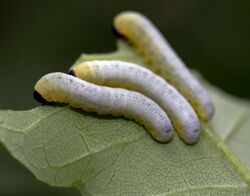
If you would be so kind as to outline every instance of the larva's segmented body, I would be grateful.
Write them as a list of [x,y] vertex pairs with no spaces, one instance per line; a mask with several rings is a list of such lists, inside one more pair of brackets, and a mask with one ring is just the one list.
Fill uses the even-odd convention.
[[34,98],[41,102],[56,102],[67,103],[73,107],[77,108],[81,108],[86,111],[95,112],[99,114],[111,114],[115,116],[120,116],[122,115],[128,118],[133,119],[142,124],[143,124],[150,133],[157,141],[166,142],[170,140],[172,136],[172,131],[173,129],[170,121],[166,113],[153,101],[142,94],[124,89],[99,86],[82,80],[64,73],[58,73],[51,73],[44,76],[36,83],[35,87]]
[[76,76],[82,79],[95,84],[108,86],[113,87],[119,87],[137,91],[145,95],[153,100],[166,111],[178,132],[181,138],[187,143],[192,143],[196,142],[199,136],[200,130],[200,125],[199,120],[195,112],[191,106],[186,100],[173,86],[169,84],[163,79],[159,76],[155,74],[151,71],[147,69],[132,63],[121,61],[90,61],[75,65],[71,71],[71,74]]
[[152,23],[144,16],[136,12],[123,12],[115,17],[114,22],[114,27],[116,31],[130,41],[139,51],[143,55],[145,60],[149,62],[152,66],[153,70],[160,73],[163,77],[179,90],[190,102],[193,107],[201,118],[206,121],[210,119],[213,115],[214,111],[214,107],[212,102],[210,98],[205,90],[197,80],[190,72],[182,61],[177,55],[162,35]]

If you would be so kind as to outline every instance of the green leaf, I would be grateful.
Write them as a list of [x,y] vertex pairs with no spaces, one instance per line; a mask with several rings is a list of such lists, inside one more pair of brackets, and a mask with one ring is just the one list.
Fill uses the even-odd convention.
[[[152,139],[142,126],[130,120],[108,116],[101,116],[65,106],[42,106],[26,111],[0,111],[0,140],[14,157],[27,167],[38,179],[53,186],[76,187],[81,191],[82,195],[214,195],[250,195],[249,184],[249,170],[250,162],[248,153],[250,149],[248,143],[250,134],[248,128],[250,123],[249,104],[226,95],[213,87],[206,85],[213,98],[216,105],[216,114],[210,125],[205,125],[198,143],[194,145],[186,145],[175,135],[173,140],[166,144],[160,144]],[[77,62],[93,59],[117,59],[143,63],[140,59],[126,44],[119,42],[120,49],[116,52],[104,55],[82,55]],[[238,159],[235,154],[241,159]]]
[[214,87],[209,86],[209,90],[212,97],[215,103],[216,112],[214,117],[210,124],[211,130],[214,130],[225,144],[239,157],[242,162],[246,167],[247,177],[250,182],[250,177],[249,173],[250,167],[250,144],[249,146],[250,138],[250,102],[231,96],[225,93]]

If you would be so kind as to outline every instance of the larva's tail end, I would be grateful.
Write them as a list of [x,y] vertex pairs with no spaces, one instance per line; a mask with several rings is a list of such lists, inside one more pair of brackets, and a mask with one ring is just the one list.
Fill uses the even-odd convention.
[[182,139],[186,144],[191,145],[197,143],[199,139],[199,135],[201,134],[195,134],[193,135],[182,137]]
[[157,142],[162,143],[166,143],[172,140],[173,134],[173,129],[171,128],[168,129],[159,134],[151,133],[154,140],[155,139]]
[[45,105],[53,105],[53,102],[48,102],[38,91],[34,90],[33,94],[33,98],[39,102]]
[[73,76],[76,77],[77,77],[75,72],[72,68],[72,70],[70,70],[68,74]]
[[189,145],[193,145],[197,143],[199,139],[200,138],[195,138],[197,139],[187,141],[185,140],[184,139],[185,144]]
[[201,113],[198,112],[199,115],[201,119],[205,122],[209,122],[212,118],[213,117],[215,112],[215,108],[212,102],[209,102],[206,106],[204,111],[199,112]]
[[213,117],[215,113],[215,108],[212,102],[211,105],[209,112],[208,113],[209,118],[208,116],[207,122],[211,120]]

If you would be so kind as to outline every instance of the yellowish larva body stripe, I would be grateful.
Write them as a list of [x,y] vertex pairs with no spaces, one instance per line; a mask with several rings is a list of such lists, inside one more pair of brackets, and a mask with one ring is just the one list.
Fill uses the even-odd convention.
[[160,142],[166,142],[170,140],[173,133],[173,129],[170,121],[166,113],[152,100],[142,94],[124,89],[105,87],[93,84],[67,74],[61,73],[51,73],[44,76],[35,84],[34,98],[41,102],[54,102],[67,103],[73,107],[77,108],[81,108],[85,111],[96,112],[101,115],[110,114],[116,116],[120,116],[122,115],[130,119],[133,119],[146,127],[146,128],[155,139]]
[[191,106],[186,100],[173,86],[169,84],[162,78],[151,71],[138,65],[132,63],[121,61],[106,61],[103,60],[99,61],[88,61],[74,66],[70,73],[82,79],[95,84],[108,86],[112,87],[116,87],[125,88],[139,92],[145,95],[153,100],[163,108],[169,116],[174,126],[177,130],[181,138],[187,143],[192,143],[196,142],[199,136],[200,130],[200,125],[199,120],[195,112]]
[[130,11],[121,13],[115,17],[114,22],[114,27],[117,32],[124,37],[133,44],[144,57],[145,60],[151,65],[153,70],[158,73],[162,76],[174,86],[186,97],[198,114],[203,120],[208,121],[213,115],[214,111],[214,107],[212,102],[206,91],[197,80],[190,72],[182,61],[177,55],[162,35],[152,23],[144,16],[139,13],[135,12],[128,12]]

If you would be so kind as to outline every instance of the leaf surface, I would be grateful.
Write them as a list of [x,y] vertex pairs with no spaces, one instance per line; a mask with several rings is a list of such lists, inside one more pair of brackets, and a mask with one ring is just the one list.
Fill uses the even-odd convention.
[[[175,135],[172,141],[166,144],[160,144],[152,139],[142,126],[130,120],[108,116],[101,116],[65,106],[42,106],[26,111],[14,111],[8,110],[0,111],[0,140],[14,157],[27,167],[38,179],[53,186],[72,187],[77,187],[83,195],[219,195],[250,195],[249,184],[249,173],[250,161],[249,154],[250,148],[248,144],[250,140],[249,129],[250,121],[249,104],[224,94],[210,85],[206,85],[214,100],[216,107],[216,114],[210,125],[205,125],[198,143],[194,145],[186,145]],[[141,59],[125,44],[120,41],[118,52],[102,55],[82,55],[77,62],[94,59],[116,59],[142,63]]]

